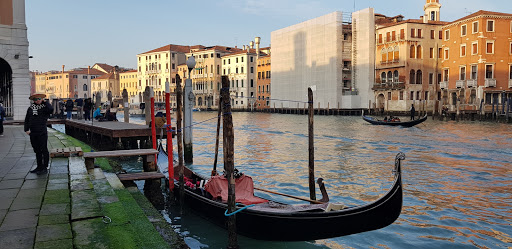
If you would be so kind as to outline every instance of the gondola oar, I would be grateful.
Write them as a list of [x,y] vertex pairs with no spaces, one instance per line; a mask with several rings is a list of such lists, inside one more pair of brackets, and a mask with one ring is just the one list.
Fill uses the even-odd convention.
[[217,171],[216,170],[218,155],[219,144],[219,140],[220,126],[221,120],[222,114],[221,116],[222,110],[222,104],[221,106],[222,99],[223,98],[219,97],[218,114],[217,130],[216,137],[216,138],[215,157],[213,169],[211,173],[211,176],[213,176],[217,175]]
[[309,203],[319,204],[323,204],[325,203],[320,201],[314,200],[312,200],[307,198],[295,196],[290,195],[276,192],[264,189],[258,188],[259,187],[254,187],[254,189],[259,190],[261,191],[270,193],[284,196],[292,198],[301,200],[311,202]]

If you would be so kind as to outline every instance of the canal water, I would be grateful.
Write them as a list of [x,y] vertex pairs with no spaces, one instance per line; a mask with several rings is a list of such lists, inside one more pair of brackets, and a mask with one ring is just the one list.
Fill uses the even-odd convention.
[[[347,116],[315,116],[314,128],[315,136],[315,176],[323,178],[331,201],[351,205],[360,205],[377,199],[391,187],[393,178],[392,173],[395,155],[399,152],[404,152],[406,156],[403,166],[404,200],[402,213],[396,222],[383,229],[337,238],[303,242],[273,242],[253,240],[242,236],[238,237],[240,248],[511,248],[512,241],[512,125],[487,122],[462,122],[429,120],[415,127],[409,128],[370,125],[359,117]],[[308,197],[308,116],[259,113],[233,113],[235,136],[235,165],[238,170],[252,177],[257,187],[297,196]],[[190,248],[227,248],[227,231],[199,217],[195,213],[185,210],[181,214],[175,206],[162,211],[184,237]],[[217,112],[194,112],[193,140],[194,162],[190,168],[207,176],[211,172],[214,158]],[[292,204],[302,204],[304,202],[256,191],[256,195]],[[131,122],[142,123],[142,118],[132,118]],[[222,169],[222,156],[218,168]],[[320,194],[317,188],[318,199]]]

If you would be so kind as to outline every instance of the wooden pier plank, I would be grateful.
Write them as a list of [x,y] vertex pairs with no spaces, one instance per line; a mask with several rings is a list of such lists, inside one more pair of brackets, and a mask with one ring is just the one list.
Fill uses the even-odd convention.
[[119,179],[119,180],[123,181],[136,180],[141,180],[158,179],[165,178],[165,175],[159,172],[139,172],[137,173],[133,173],[119,174],[117,175]]
[[92,158],[107,157],[111,157],[132,156],[154,155],[158,153],[158,150],[152,149],[135,149],[131,150],[125,150],[105,151],[87,152],[82,156],[85,158]]

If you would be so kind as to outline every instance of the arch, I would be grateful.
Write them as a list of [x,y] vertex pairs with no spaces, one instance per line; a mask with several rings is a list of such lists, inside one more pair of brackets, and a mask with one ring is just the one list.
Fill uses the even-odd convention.
[[415,77],[416,79],[415,74],[415,70],[413,69],[411,69],[410,73],[409,84],[415,84]]
[[2,100],[5,111],[7,116],[13,116],[13,72],[11,67],[7,61],[0,57],[0,100]]
[[388,82],[395,82],[393,80],[393,76],[391,71],[388,71],[387,76]]
[[417,46],[417,52],[416,50],[417,54],[416,57],[417,59],[421,59],[422,57],[422,46],[420,45]]
[[382,72],[381,75],[381,83],[386,83],[386,72]]
[[376,101],[376,107],[379,109],[384,109],[385,98],[384,93],[383,95],[382,93],[378,95]]
[[196,105],[201,106],[203,105],[203,98],[202,97],[198,97],[197,102],[198,104]]
[[411,45],[410,48],[410,58],[415,58],[416,52],[415,48],[417,48],[413,45]]
[[395,82],[399,82],[399,74],[398,70],[396,70],[393,72],[394,80],[393,81]]
[[422,71],[420,70],[418,70],[416,74],[416,84],[422,84]]

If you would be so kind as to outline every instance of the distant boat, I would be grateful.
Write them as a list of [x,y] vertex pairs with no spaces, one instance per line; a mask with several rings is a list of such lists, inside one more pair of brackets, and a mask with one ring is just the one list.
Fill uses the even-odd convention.
[[193,108],[192,111],[195,112],[199,112],[202,110],[199,108]]
[[416,120],[406,121],[389,121],[379,120],[373,117],[363,116],[363,120],[370,123],[374,125],[381,125],[396,126],[411,127],[415,125],[419,124],[423,122],[427,119],[427,114],[426,114],[421,118]]

